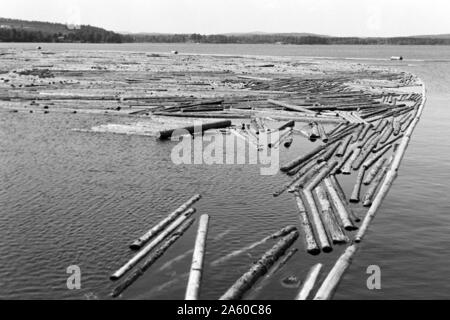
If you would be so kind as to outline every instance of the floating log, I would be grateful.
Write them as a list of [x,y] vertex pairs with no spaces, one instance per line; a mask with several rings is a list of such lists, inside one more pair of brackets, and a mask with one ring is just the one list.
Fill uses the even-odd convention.
[[309,189],[303,190],[303,194],[308,205],[317,236],[320,247],[322,251],[328,253],[332,251],[332,247],[329,242],[327,234],[323,224],[318,210],[312,194]]
[[387,141],[392,134],[394,130],[391,123],[390,123],[387,130],[385,132],[380,138],[379,143],[383,144],[384,143]]
[[264,238],[245,247],[238,250],[236,250],[228,254],[227,255],[216,260],[211,263],[211,266],[216,266],[230,259],[243,253],[251,250],[259,246],[268,242],[268,241],[276,239],[287,235],[296,230],[297,230],[295,226],[288,226],[284,228],[283,228],[275,233]]
[[354,255],[357,250],[357,245],[352,245],[347,248],[344,254],[339,258],[334,266],[327,276],[318,290],[314,299],[315,300],[328,300],[332,298],[343,275],[350,265],[352,261]]
[[254,288],[254,290],[250,293],[246,299],[251,300],[259,293],[261,289],[263,289],[268,282],[268,280],[280,270],[293,256],[295,254],[298,252],[298,248],[292,248],[278,261],[276,263],[263,278],[259,282],[258,286]]
[[347,175],[351,174],[351,168],[353,163],[358,157],[361,151],[361,149],[356,147],[356,148],[353,149],[353,153],[352,154],[346,163],[342,166],[341,171],[342,174]]
[[231,126],[231,121],[227,120],[222,120],[224,121],[220,121],[208,123],[202,123],[201,125],[189,126],[177,129],[173,129],[161,131],[159,134],[159,139],[162,140],[166,140],[171,138],[173,134],[181,133],[185,133],[186,131],[192,134],[197,133],[202,133],[207,130],[211,129],[215,129],[226,128]]
[[292,193],[296,191],[301,188],[304,188],[307,183],[326,165],[326,161],[316,165],[303,176],[294,183],[292,184],[288,190],[289,193]]
[[120,268],[110,276],[110,280],[116,280],[123,276],[127,272],[131,269],[141,260],[153,249],[192,215],[195,213],[195,209],[191,208],[186,211],[174,221],[164,230],[158,235],[140,251],[132,258]]
[[366,136],[371,128],[372,128],[372,125],[365,125],[358,138],[359,141],[363,141]]
[[318,185],[315,189],[316,196],[319,201],[320,206],[323,220],[326,227],[334,244],[339,244],[348,242],[349,240],[343,231],[340,226],[336,221],[332,211],[331,205],[329,201],[326,193],[322,186]]
[[369,189],[368,189],[364,198],[363,205],[365,207],[370,207],[372,203],[372,200],[376,192],[377,191],[384,180],[385,177],[393,160],[394,156],[395,155],[393,155],[379,173],[378,173]]
[[338,157],[342,157],[344,156],[349,145],[352,139],[352,136],[350,135],[348,136],[347,136],[339,146],[339,147],[336,152],[336,156]]
[[317,160],[318,163],[325,162],[329,160],[340,146],[342,143],[340,140],[333,145],[329,147],[327,151],[320,156]]
[[294,128],[295,126],[295,121],[291,120],[292,121],[289,121],[279,127],[278,130],[279,131],[281,132],[282,131],[285,129],[290,128]]
[[318,153],[327,147],[327,145],[320,145],[308,153],[295,159],[284,165],[279,169],[283,172],[286,172],[298,166],[307,161],[313,157]]
[[205,252],[206,244],[206,240],[208,231],[209,215],[204,214],[200,217],[199,224],[194,250],[188,283],[185,296],[185,300],[198,300],[203,269],[203,264]]
[[320,253],[320,249],[317,244],[313,231],[303,200],[300,195],[299,192],[295,192],[295,197],[300,217],[300,224],[303,230],[305,238],[306,248],[307,252],[313,255],[316,255]]
[[375,153],[376,153],[384,149],[384,148],[393,144],[397,141],[403,138],[403,134],[399,134],[399,135],[388,141],[383,144],[382,144],[372,151]]
[[349,148],[344,156],[335,168],[333,172],[331,173],[334,174],[341,173],[341,170],[342,168],[348,161],[352,155],[354,151],[355,148]]
[[350,202],[357,203],[360,201],[360,195],[361,187],[366,169],[367,168],[361,167],[359,170],[356,182],[350,198]]
[[189,199],[183,204],[152,228],[139,238],[133,242],[129,247],[133,250],[138,250],[147,242],[153,237],[159,233],[168,225],[172,222],[188,209],[195,203],[201,199],[201,194],[196,194]]
[[351,144],[352,143],[353,143],[357,141],[358,141],[358,139],[365,127],[365,125],[359,124],[354,133],[352,136]]
[[331,178],[325,178],[324,180],[326,188],[337,214],[338,215],[340,219],[342,224],[346,230],[351,231],[357,229],[354,225],[352,221],[350,220],[349,213],[341,198],[339,196],[330,179]]
[[299,292],[296,297],[295,300],[307,300],[311,293],[314,288],[323,266],[323,265],[319,263],[312,267],[308,273]]
[[312,122],[311,124],[310,122],[311,131],[310,136],[310,140],[313,141],[314,141],[321,137],[320,136],[318,125],[316,122]]
[[318,123],[316,123],[316,125],[319,131],[319,135],[321,140],[323,141],[321,142],[327,143],[329,139],[328,140],[328,135],[327,135],[325,130],[322,124]]
[[356,222],[360,222],[361,219],[357,216],[351,207],[349,202],[341,185],[335,175],[330,175],[330,180],[333,186],[337,192],[344,205],[346,208],[346,210],[349,214],[350,218],[354,220]]
[[377,211],[388,192],[394,181],[397,175],[398,170],[410,140],[410,138],[420,118],[423,111],[426,100],[426,90],[425,85],[421,82],[423,90],[422,96],[423,98],[412,121],[407,129],[404,134],[404,137],[401,142],[398,150],[395,154],[393,162],[382,184],[382,185],[364,219],[360,229],[355,237],[355,242],[361,242],[366,233],[371,222],[376,215]]
[[386,158],[380,158],[376,164],[375,164],[366,177],[363,183],[365,184],[363,185],[370,185],[373,180],[377,175],[380,170],[384,165],[387,160]]
[[261,276],[265,274],[270,268],[286,251],[296,240],[299,235],[297,231],[294,231],[284,237],[268,251],[252,266],[250,270],[240,277],[220,298],[220,300],[237,300],[242,298],[243,296]]
[[292,133],[292,129],[291,128],[287,128],[282,131],[278,133],[278,139],[274,142],[270,142],[268,145],[269,148],[274,148],[278,146],[282,141]]
[[114,297],[118,297],[122,293],[142,275],[144,274],[147,269],[151,266],[172,246],[189,228],[193,224],[194,220],[193,218],[189,218],[184,222],[182,224],[163,244],[144,261],[142,265],[138,268],[119,285],[112,291],[111,296]]
[[266,101],[268,102],[268,103],[283,107],[284,108],[290,110],[302,112],[309,114],[316,114],[316,112],[315,112],[303,107],[290,104],[283,102],[270,99]]
[[393,145],[387,145],[381,150],[369,157],[363,164],[363,168],[367,169],[369,168],[377,161],[388,151],[389,151],[392,146]]

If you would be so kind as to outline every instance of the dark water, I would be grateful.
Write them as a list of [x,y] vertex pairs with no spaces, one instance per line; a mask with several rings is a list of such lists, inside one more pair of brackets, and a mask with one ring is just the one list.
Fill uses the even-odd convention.
[[[86,128],[105,123],[116,123],[117,119],[88,115],[66,116],[59,114],[22,114],[0,113],[0,290],[0,298],[59,298],[70,299],[107,298],[112,285],[107,276],[131,256],[127,247],[128,243],[194,193],[201,193],[204,197],[196,206],[199,212],[211,214],[211,221],[202,298],[217,299],[267,247],[261,248],[216,267],[210,267],[209,263],[229,252],[257,240],[288,224],[295,224],[298,220],[295,203],[289,195],[274,199],[270,193],[287,179],[283,176],[260,176],[258,166],[174,166],[169,158],[173,143],[160,143],[149,137],[74,132],[73,128]],[[390,66],[417,74],[426,82],[428,90],[428,102],[404,159],[399,176],[384,203],[349,271],[345,277],[335,297],[342,299],[414,299],[449,298],[450,284],[446,273],[450,262],[450,205],[447,197],[450,193],[449,109],[450,103],[450,47],[406,46],[307,46],[152,44],[148,45],[86,45],[83,49],[97,50],[158,51],[166,52],[175,49],[182,52],[226,54],[293,55],[364,59],[352,61]],[[183,298],[195,235],[194,226],[123,297],[136,299]],[[342,251],[339,247],[333,253],[312,257],[300,252],[266,287],[257,298],[266,299],[292,299],[298,289],[284,288],[279,281],[284,277],[296,274],[301,280],[314,263],[323,262],[327,272]],[[369,291],[366,286],[366,268],[370,265],[380,265],[382,274],[382,291]],[[82,290],[71,291],[66,288],[66,267],[79,264],[82,272]],[[291,159],[304,150],[306,143],[302,142],[282,155],[282,160]],[[79,50],[78,45],[44,45],[44,49]],[[393,55],[402,55],[407,59],[401,63],[384,60]],[[347,191],[352,187],[351,181],[342,180]],[[34,48],[36,44],[14,45]],[[169,261],[184,254],[169,266]],[[299,240],[297,246],[303,250]]]

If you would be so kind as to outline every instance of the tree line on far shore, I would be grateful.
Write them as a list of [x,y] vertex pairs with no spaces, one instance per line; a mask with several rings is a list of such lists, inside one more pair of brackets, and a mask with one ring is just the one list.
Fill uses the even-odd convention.
[[98,43],[113,43],[134,42],[133,38],[129,36],[116,33],[99,28],[88,26],[82,26],[77,29],[71,30],[68,32],[59,32],[51,33],[38,30],[30,30],[19,28],[0,28],[0,42],[69,42]]
[[201,43],[224,44],[282,44],[305,45],[342,45],[346,44],[361,45],[450,45],[450,38],[426,37],[403,37],[381,38],[333,37],[307,35],[306,36],[277,34],[231,35],[172,34],[135,34],[125,35],[90,26],[80,26],[82,27],[64,33],[60,32],[50,33],[37,30],[30,30],[19,28],[0,28],[0,42],[71,42],[94,43],[131,43],[135,42],[144,43]]
[[190,34],[145,34],[143,35],[133,35],[133,41],[138,42],[163,43],[218,43],[267,44],[283,44],[306,45],[330,45],[334,44],[373,45],[450,45],[450,38],[404,37],[380,38],[337,37],[331,37],[308,35],[304,36],[288,35],[266,34],[262,35],[258,34],[250,35],[212,35]]

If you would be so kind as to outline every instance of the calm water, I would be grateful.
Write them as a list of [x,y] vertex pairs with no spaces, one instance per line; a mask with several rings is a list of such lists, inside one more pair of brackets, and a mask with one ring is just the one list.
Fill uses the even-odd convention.
[[[199,192],[204,197],[196,206],[199,212],[212,215],[202,297],[215,300],[233,283],[266,248],[261,248],[214,268],[208,266],[210,262],[227,253],[259,239],[285,225],[298,223],[295,202],[288,194],[274,200],[271,194],[275,187],[287,180],[284,176],[261,176],[257,166],[174,166],[169,158],[173,143],[160,143],[147,137],[84,133],[71,131],[75,128],[89,128],[96,125],[117,122],[115,118],[82,115],[67,117],[60,114],[22,114],[0,113],[0,294],[0,298],[22,298],[107,299],[112,286],[107,276],[131,255],[127,246],[135,237],[194,193]],[[450,261],[450,207],[448,197],[450,193],[450,125],[450,47],[406,46],[313,46],[172,44],[106,45],[42,44],[50,50],[114,50],[164,52],[176,49],[183,53],[244,54],[294,56],[311,56],[340,59],[353,58],[352,62],[385,65],[415,73],[426,82],[428,90],[428,102],[402,165],[400,174],[335,297],[342,299],[416,299],[449,298],[450,288],[447,272]],[[124,298],[141,299],[183,298],[191,256],[189,252],[195,239],[195,226],[180,241],[131,288],[125,293]],[[266,287],[257,298],[292,299],[298,289],[284,288],[279,281],[290,274],[303,278],[314,263],[324,262],[328,271],[344,248],[339,248],[332,253],[313,257],[301,252]],[[382,291],[371,291],[366,288],[366,267],[373,264],[380,265],[382,272]],[[82,269],[82,290],[72,291],[66,289],[66,268],[74,263]],[[282,160],[295,157],[307,145],[303,141],[282,155]],[[385,59],[393,55],[404,55],[405,62],[392,62]],[[342,179],[345,188],[350,191],[353,181]],[[34,48],[37,44],[17,44],[13,47]],[[298,241],[297,246],[302,250],[302,242]],[[12,44],[0,44],[1,49]]]

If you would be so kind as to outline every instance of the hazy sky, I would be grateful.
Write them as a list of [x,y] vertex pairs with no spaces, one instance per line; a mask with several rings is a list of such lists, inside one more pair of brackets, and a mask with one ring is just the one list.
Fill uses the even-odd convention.
[[331,35],[344,36],[352,35],[359,36],[388,36],[450,33],[450,0],[444,0],[0,0],[0,16],[3,17],[94,25],[117,31],[143,32],[198,33],[208,34],[217,33],[261,31],[272,32],[308,32]]

